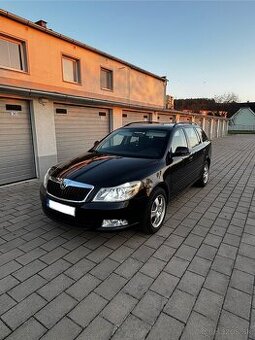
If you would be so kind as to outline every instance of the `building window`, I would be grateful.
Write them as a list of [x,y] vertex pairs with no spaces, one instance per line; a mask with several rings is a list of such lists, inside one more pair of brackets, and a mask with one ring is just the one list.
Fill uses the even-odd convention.
[[27,70],[26,54],[26,50],[25,43],[21,41],[16,40],[7,38],[7,37],[0,36],[0,67],[2,67],[10,69],[18,70],[26,72]]
[[113,90],[113,72],[112,70],[104,69],[106,68],[101,68],[101,88],[104,89]]
[[79,60],[75,59],[65,56],[62,57],[63,73],[63,80],[69,82],[76,83],[80,83],[80,67]]

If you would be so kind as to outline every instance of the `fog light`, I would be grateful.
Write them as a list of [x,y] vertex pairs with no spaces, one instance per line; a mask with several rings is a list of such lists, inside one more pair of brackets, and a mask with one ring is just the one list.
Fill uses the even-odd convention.
[[103,220],[102,225],[102,227],[106,228],[109,227],[118,227],[128,225],[128,221],[127,220],[123,220],[113,219],[111,220]]

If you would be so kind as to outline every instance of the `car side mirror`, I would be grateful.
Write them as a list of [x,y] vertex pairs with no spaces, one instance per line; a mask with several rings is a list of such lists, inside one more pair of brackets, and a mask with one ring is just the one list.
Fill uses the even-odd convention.
[[180,147],[177,147],[175,151],[172,155],[172,156],[177,157],[182,156],[186,156],[190,154],[189,148],[188,147],[184,147],[178,146]]
[[97,140],[96,142],[95,140],[93,147],[88,150],[88,152],[93,152],[96,147],[100,142]]
[[172,155],[173,154],[169,151],[168,150],[166,157],[166,164],[169,165],[171,164],[173,160]]

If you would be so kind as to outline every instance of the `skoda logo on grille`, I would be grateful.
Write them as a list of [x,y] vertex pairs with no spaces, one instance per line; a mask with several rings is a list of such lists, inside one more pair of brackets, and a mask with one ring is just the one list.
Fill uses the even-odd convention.
[[66,180],[61,180],[60,183],[60,187],[63,191],[67,186],[67,185],[65,181]]

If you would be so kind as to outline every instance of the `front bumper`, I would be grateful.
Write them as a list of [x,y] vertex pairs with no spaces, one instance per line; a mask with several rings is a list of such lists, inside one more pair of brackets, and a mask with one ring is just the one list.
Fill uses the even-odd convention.
[[[42,184],[40,192],[40,196],[44,213],[52,219],[60,221],[69,224],[90,229],[104,230],[115,230],[124,229],[139,224],[143,218],[148,202],[148,197],[143,195],[124,202],[94,202],[76,203],[66,202],[60,199],[54,198],[47,194],[45,189]],[[56,211],[48,207],[48,201],[49,199],[53,201],[75,207],[75,217]],[[108,226],[106,227],[102,227],[103,220],[114,220],[112,219],[127,220],[129,223],[123,226],[113,227]]]

